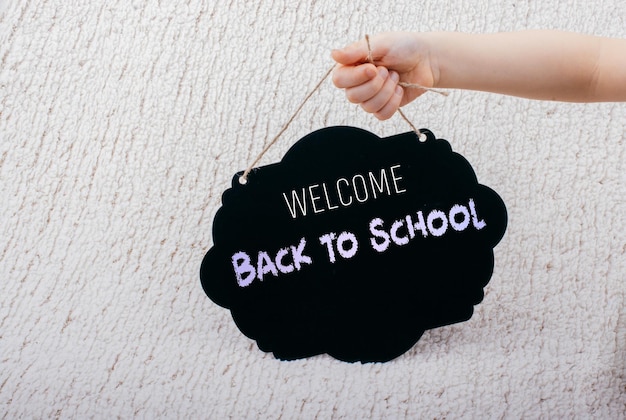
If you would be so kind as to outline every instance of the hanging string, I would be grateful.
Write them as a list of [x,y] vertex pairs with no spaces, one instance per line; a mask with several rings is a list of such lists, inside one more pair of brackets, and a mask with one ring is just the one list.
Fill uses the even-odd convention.
[[[338,65],[333,65],[316,85],[303,100],[289,119],[271,141],[265,147],[259,154],[253,162],[248,166],[239,179],[240,184],[246,184],[248,175],[265,154],[276,142],[287,129],[294,120],[306,103],[311,97],[321,86],[332,73]],[[444,96],[448,96],[447,92],[436,89],[423,86],[415,83],[399,82],[399,85],[406,88],[416,88],[440,94]],[[422,134],[398,107],[397,112],[405,121],[417,135],[420,140],[424,140],[426,135]],[[369,36],[366,33],[365,37],[368,49],[367,62],[375,64],[373,59]]]
[[336,66],[337,65],[332,66],[318,83],[304,99],[290,118],[287,122],[278,133],[267,145],[252,163],[246,169],[242,175],[239,180],[244,185],[247,181],[247,177],[253,168],[260,160],[263,156],[274,144],[279,138],[287,129],[296,117],[306,103],[310,98],[320,87],[324,82],[330,75]]

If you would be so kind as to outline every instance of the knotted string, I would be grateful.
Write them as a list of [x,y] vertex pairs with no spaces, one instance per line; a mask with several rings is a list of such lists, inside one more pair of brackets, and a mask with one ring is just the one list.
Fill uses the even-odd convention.
[[[293,114],[271,141],[269,142],[256,158],[246,169],[240,177],[239,182],[244,185],[247,181],[247,177],[254,167],[264,155],[276,142],[294,120],[306,103],[332,73],[337,66],[335,63],[327,72],[318,83],[307,95],[297,108]],[[437,93],[445,96],[449,96],[447,92],[432,88],[425,87],[414,83],[400,82],[399,85],[406,88],[416,88]],[[420,140],[424,139],[425,137],[404,114],[399,107],[398,112],[401,116],[416,134]],[[367,43],[368,51],[367,62],[374,64],[369,37],[366,33],[365,38]]]

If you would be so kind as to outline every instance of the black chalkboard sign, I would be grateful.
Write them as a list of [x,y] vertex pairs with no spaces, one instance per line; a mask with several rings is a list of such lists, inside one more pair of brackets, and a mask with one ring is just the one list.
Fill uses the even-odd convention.
[[325,353],[344,361],[378,362],[391,360],[411,348],[425,330],[470,319],[475,305],[483,300],[483,287],[489,282],[494,266],[493,248],[504,235],[507,219],[506,206],[495,191],[478,183],[475,173],[466,159],[452,150],[448,142],[425,130],[426,140],[422,141],[412,132],[381,139],[370,132],[352,127],[329,127],[312,133],[295,143],[280,162],[252,170],[245,185],[240,183],[240,173],[234,176],[231,188],[225,191],[213,224],[213,246],[203,259],[200,276],[204,291],[215,303],[229,309],[238,328],[247,336],[257,341],[259,348],[281,359],[296,359]]

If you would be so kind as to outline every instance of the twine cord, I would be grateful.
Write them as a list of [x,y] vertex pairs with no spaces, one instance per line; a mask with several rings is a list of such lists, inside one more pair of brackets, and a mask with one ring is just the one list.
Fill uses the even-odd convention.
[[[335,63],[327,72],[312,90],[306,96],[289,119],[281,129],[259,154],[253,162],[248,166],[239,179],[240,184],[246,184],[248,175],[265,154],[276,142],[287,129],[311,97],[321,86],[331,74],[337,65]],[[416,88],[440,94],[444,96],[448,96],[447,92],[413,83],[400,82],[399,85],[406,88]],[[416,134],[420,141],[425,141],[426,137],[406,116],[398,107],[398,113],[406,122]],[[366,33],[365,37],[368,49],[367,62],[374,64],[369,36]]]
[[276,142],[294,120],[303,107],[310,98],[320,87],[324,82],[330,75],[336,66],[337,65],[332,66],[318,83],[303,100],[296,110],[278,133],[266,146],[257,157],[246,169],[242,175],[239,179],[241,184],[245,184],[247,182],[247,178],[250,172],[253,168],[260,160],[263,156]]

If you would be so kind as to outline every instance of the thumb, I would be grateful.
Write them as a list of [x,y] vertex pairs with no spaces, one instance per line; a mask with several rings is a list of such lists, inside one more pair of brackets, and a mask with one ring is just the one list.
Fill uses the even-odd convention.
[[344,65],[352,65],[367,62],[368,56],[368,52],[366,43],[364,40],[360,40],[341,49],[336,49],[332,50],[331,55],[334,60],[338,63]]

